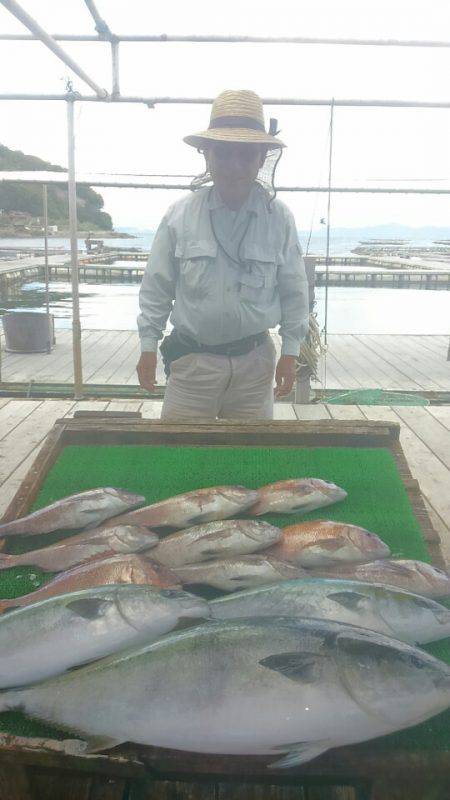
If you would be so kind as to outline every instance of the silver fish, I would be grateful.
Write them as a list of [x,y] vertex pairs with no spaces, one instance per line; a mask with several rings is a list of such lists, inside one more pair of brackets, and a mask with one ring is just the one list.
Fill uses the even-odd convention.
[[284,581],[271,586],[264,586],[222,597],[210,602],[211,616],[217,619],[231,619],[240,617],[285,616],[326,619],[360,626],[401,640],[410,644],[423,644],[450,636],[450,609],[428,598],[380,584],[372,584],[346,580],[305,578],[300,580]]
[[283,580],[300,578],[308,574],[299,567],[293,565],[265,555],[249,555],[246,556],[216,560],[200,564],[193,564],[175,568],[171,570],[176,574],[183,584],[206,584],[225,591],[233,591]]
[[30,535],[47,533],[58,530],[72,530],[89,526],[98,525],[108,518],[136,507],[145,501],[144,497],[122,489],[108,487],[94,489],[69,496],[55,502],[24,517],[0,525],[0,537],[20,535]]
[[124,585],[104,586],[54,597],[0,617],[0,688],[24,685],[57,675],[72,667],[110,654],[124,648],[150,642],[174,628],[182,618],[196,619],[209,617],[208,604],[203,600],[180,590],[163,590],[148,586]]
[[336,485],[317,478],[302,478],[285,480],[269,484],[258,489],[259,498],[255,505],[249,510],[248,514],[257,516],[267,513],[306,513],[320,507],[326,506],[345,499],[347,495],[346,491]]
[[270,546],[279,540],[281,536],[281,529],[260,520],[230,520],[216,521],[193,527],[170,535],[161,540],[152,551],[151,556],[153,560],[172,568],[192,563],[198,563],[216,558],[221,558],[252,553]]
[[0,696],[0,711],[20,708],[25,714],[79,732],[96,751],[128,741],[140,744],[204,753],[269,755],[278,768],[304,763],[331,748],[364,741],[415,725],[446,709],[450,703],[450,667],[419,649],[365,629],[334,622],[278,617],[215,622],[211,621],[180,633],[172,633],[145,647],[110,658],[22,690],[4,692]]
[[44,548],[15,555],[11,554],[0,553],[0,570],[18,566],[31,565],[39,568],[44,571],[58,572],[98,558],[105,558],[121,553],[136,553],[154,547],[158,541],[158,536],[146,528],[141,528],[126,525],[105,529],[96,529],[76,535]]
[[109,520],[103,527],[110,527],[119,524],[127,524],[155,528],[163,527],[186,528],[200,523],[225,519],[244,511],[254,504],[258,496],[257,492],[241,486],[217,486],[219,487],[204,488],[181,494]]
[[446,572],[422,561],[405,559],[385,559],[358,565],[345,564],[324,569],[315,569],[311,571],[315,576],[328,578],[335,577],[374,583],[381,583],[400,588],[429,597],[450,597],[450,575]]
[[285,561],[300,565],[306,568],[326,567],[343,562],[361,562],[370,561],[376,558],[384,558],[390,555],[390,551],[387,545],[376,535],[359,526],[328,520],[313,520],[282,528],[281,540],[269,549],[268,554]]

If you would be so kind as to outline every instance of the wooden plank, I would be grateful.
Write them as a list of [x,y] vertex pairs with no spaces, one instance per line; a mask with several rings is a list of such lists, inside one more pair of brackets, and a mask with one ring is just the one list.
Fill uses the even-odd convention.
[[18,467],[21,463],[45,437],[55,421],[69,411],[74,405],[73,401],[47,400],[39,405],[32,414],[27,417],[18,428],[0,441],[0,485],[4,482],[14,469]]
[[71,772],[60,770],[52,770],[39,768],[35,768],[28,771],[29,778],[32,789],[32,793],[35,798],[51,798],[51,800],[89,800],[90,789],[92,780],[90,776],[82,773]]
[[106,410],[108,405],[108,401],[96,400],[91,401],[79,401],[75,402],[69,412],[64,416],[73,416],[76,412],[81,411],[101,411]]
[[327,408],[324,404],[320,403],[318,404],[293,404],[293,408],[295,412],[297,419],[302,420],[317,420],[330,419],[331,416]]
[[104,366],[107,365],[110,359],[115,357],[117,350],[126,339],[128,334],[126,331],[108,331],[106,337],[102,339],[101,346],[97,347],[95,352],[84,365],[83,371],[84,382],[98,383],[102,381],[97,379],[97,375],[101,376],[101,371]]
[[[420,407],[395,406],[394,409],[398,415],[429,448],[436,457],[440,459],[445,466],[450,470],[450,432],[445,429],[439,421],[430,416],[424,408]],[[449,489],[450,487],[450,471],[449,473]]]
[[133,400],[129,401],[121,400],[110,401],[106,410],[111,411],[139,412],[141,408],[143,400]]
[[148,400],[143,401],[141,408],[141,413],[143,418],[152,419],[159,419],[161,415],[162,405],[163,405],[162,401]]
[[351,373],[358,382],[366,388],[384,388],[377,378],[372,376],[370,369],[362,356],[358,353],[354,351],[348,337],[342,336],[333,342],[333,352],[335,356]]
[[448,430],[450,430],[450,405],[445,406],[426,406],[425,408],[427,412],[436,419]]
[[404,373],[399,363],[393,364],[385,357],[385,352],[380,349],[375,349],[368,339],[368,337],[354,335],[351,342],[353,354],[359,354],[364,362],[370,369],[370,374],[375,378],[379,380],[381,386],[385,389],[395,389],[399,390],[408,388],[410,385],[410,381]]
[[116,371],[118,366],[126,359],[127,355],[126,347],[129,342],[130,336],[130,332],[126,331],[121,332],[117,333],[116,332],[112,349],[108,345],[102,355],[107,356],[99,368],[93,374],[91,370],[91,364],[89,364],[90,373],[86,382],[101,383],[109,384],[114,382],[111,377]]
[[374,341],[370,341],[367,346],[371,350],[378,353],[383,352],[383,356],[386,361],[397,368],[408,380],[411,389],[434,390],[439,391],[446,388],[446,375],[443,370],[425,356],[419,358],[417,353],[408,352],[405,348],[402,349],[396,341],[395,337],[390,338],[386,336],[382,343]]
[[10,398],[8,397],[3,397],[5,398],[0,398],[0,409],[1,409],[10,402]]
[[274,420],[296,420],[297,416],[291,403],[275,402],[274,405]]
[[7,437],[19,426],[22,424],[25,419],[41,406],[43,401],[39,400],[15,400],[0,409],[0,439]]
[[355,405],[341,405],[327,404],[326,407],[332,419],[341,420],[360,420],[365,418],[359,406]]

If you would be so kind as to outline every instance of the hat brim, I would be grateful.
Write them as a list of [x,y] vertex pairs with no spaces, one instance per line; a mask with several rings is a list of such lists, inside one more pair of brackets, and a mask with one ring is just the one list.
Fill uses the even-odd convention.
[[217,128],[184,137],[183,141],[189,145],[200,149],[209,143],[218,141],[227,142],[257,144],[267,145],[269,149],[276,149],[285,147],[285,145],[281,140],[262,131],[253,130],[248,128]]

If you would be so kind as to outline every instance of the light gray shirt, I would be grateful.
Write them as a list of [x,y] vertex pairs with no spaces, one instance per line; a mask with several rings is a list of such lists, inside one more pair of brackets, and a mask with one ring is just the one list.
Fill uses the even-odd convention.
[[[155,236],[139,295],[141,313],[137,319],[142,351],[155,352],[169,318],[175,329],[203,344],[217,345],[241,339],[279,325],[283,355],[298,355],[300,343],[307,334],[309,314],[308,287],[301,250],[292,213],[278,198],[269,205],[266,191],[255,184],[246,202],[237,212],[230,210],[222,201],[214,188],[202,188],[182,198],[171,206],[162,220]],[[238,253],[243,265],[234,263],[233,259],[239,262]]]

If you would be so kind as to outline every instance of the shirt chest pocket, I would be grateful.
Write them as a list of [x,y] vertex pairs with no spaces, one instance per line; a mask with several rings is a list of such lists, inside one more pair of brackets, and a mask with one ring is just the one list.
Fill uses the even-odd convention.
[[175,255],[179,264],[179,289],[186,298],[195,299],[200,299],[209,295],[209,289],[214,286],[215,260],[217,253],[217,243],[205,240],[182,242],[176,244]]
[[265,304],[271,302],[275,293],[277,284],[277,260],[274,248],[265,248],[259,245],[249,243],[245,248],[244,255],[246,266],[240,273],[240,294],[241,300],[251,302],[255,304]]

